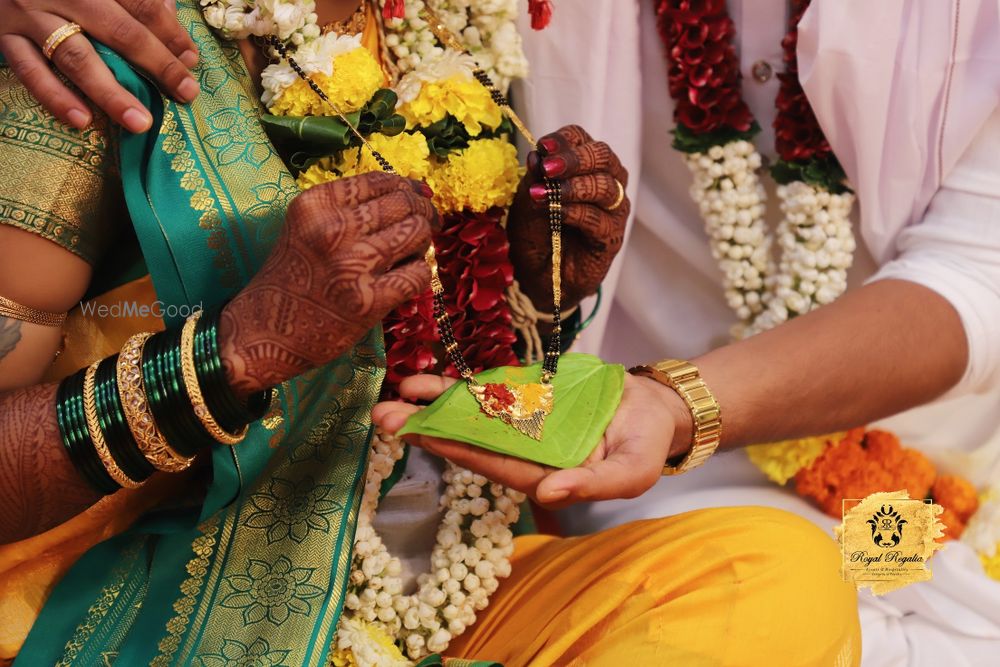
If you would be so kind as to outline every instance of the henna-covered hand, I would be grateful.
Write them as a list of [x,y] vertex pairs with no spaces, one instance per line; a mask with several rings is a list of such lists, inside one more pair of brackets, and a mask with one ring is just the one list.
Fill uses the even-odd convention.
[[224,309],[220,324],[221,355],[233,387],[240,393],[250,393],[275,385],[324,364],[346,352],[393,309],[427,289],[431,277],[422,255],[431,243],[432,226],[438,224],[438,216],[428,197],[432,194],[425,184],[380,173],[372,173],[314,187],[296,198],[288,210],[285,227],[269,259],[247,287]]
[[562,192],[564,217],[562,249],[562,306],[564,311],[596,291],[623,243],[626,221],[631,209],[627,196],[615,206],[620,197],[619,182],[624,189],[628,182],[628,174],[611,148],[603,142],[595,142],[586,131],[577,126],[568,126],[541,139],[540,143],[547,153],[543,156],[533,151],[528,157],[528,171],[521,183],[508,222],[512,264],[522,289],[540,310],[551,311],[552,296],[551,273],[551,236],[549,231],[547,202],[543,180],[546,176],[560,180]]

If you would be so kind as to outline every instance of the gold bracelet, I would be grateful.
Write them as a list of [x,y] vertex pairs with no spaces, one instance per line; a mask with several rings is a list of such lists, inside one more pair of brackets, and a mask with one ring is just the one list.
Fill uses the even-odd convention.
[[146,342],[153,334],[147,332],[134,335],[127,340],[121,351],[116,368],[119,392],[127,423],[141,451],[150,464],[159,470],[167,472],[179,472],[189,468],[195,457],[184,457],[172,449],[156,425],[146,399],[141,366],[143,348]]
[[83,389],[84,409],[88,431],[96,451],[109,476],[120,486],[124,488],[138,488],[142,483],[131,479],[120,467],[113,457],[109,449],[100,425],[96,404],[95,391],[96,372],[101,362],[99,361],[89,366],[85,373]]
[[721,441],[722,426],[721,409],[713,394],[702,379],[696,366],[685,361],[668,360],[652,364],[630,368],[630,373],[651,378],[669,387],[679,394],[691,412],[694,429],[692,436],[692,446],[687,456],[676,466],[664,465],[663,475],[673,475],[685,473],[703,464],[717,449]]
[[66,317],[65,313],[59,314],[46,312],[25,306],[7,298],[0,296],[0,316],[42,326],[61,327]]
[[186,321],[183,327],[181,337],[181,350],[182,376],[188,398],[192,405],[195,414],[207,432],[219,443],[232,446],[242,442],[248,432],[249,426],[245,426],[240,432],[233,434],[226,431],[220,426],[208,408],[201,391],[196,372],[194,357],[194,346],[195,330],[202,311],[199,310],[193,313]]

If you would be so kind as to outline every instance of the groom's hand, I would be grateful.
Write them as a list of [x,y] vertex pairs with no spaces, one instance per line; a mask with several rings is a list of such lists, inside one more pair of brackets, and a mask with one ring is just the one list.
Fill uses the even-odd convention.
[[[668,458],[684,454],[683,450],[671,451],[671,441],[688,442],[682,434],[690,432],[690,416],[685,405],[673,391],[650,379],[627,375],[621,403],[602,440],[584,463],[577,467],[562,470],[507,456],[458,442],[425,436],[406,435],[406,441],[511,488],[524,492],[539,504],[550,507],[561,507],[578,502],[638,497],[656,483]],[[411,400],[433,400],[453,383],[454,379],[425,375],[407,378],[400,386],[401,397]],[[407,418],[422,408],[398,401],[380,403],[373,409],[373,419],[385,432],[394,433],[401,429]]]
[[[189,102],[197,96],[200,87],[190,71],[198,63],[198,48],[178,22],[174,0],[0,0],[0,50],[14,74],[31,94],[56,118],[77,129],[84,129],[93,119],[91,110],[81,97],[88,98],[114,121],[132,132],[143,132],[149,129],[153,119],[140,102],[120,85],[88,40],[89,36],[107,45],[126,60],[145,72],[166,93],[183,102]],[[41,51],[49,35],[70,21],[79,24],[83,32],[66,39],[52,54],[52,65],[74,85],[72,90],[53,70]]]

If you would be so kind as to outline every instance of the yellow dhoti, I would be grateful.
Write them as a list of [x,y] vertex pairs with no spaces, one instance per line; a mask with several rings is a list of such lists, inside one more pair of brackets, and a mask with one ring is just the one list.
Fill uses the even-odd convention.
[[536,535],[516,539],[512,576],[503,583],[476,624],[449,648],[449,655],[501,661],[507,667],[569,665],[628,667],[675,666],[852,666],[860,663],[861,648],[855,589],[841,580],[839,551],[834,540],[812,524],[792,514],[766,508],[746,507],[695,511],[668,518],[632,523],[591,536],[565,539]]

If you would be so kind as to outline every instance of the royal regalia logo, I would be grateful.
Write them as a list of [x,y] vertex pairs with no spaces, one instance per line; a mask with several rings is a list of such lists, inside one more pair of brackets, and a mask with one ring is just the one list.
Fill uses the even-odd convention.
[[943,535],[943,526],[938,517],[944,508],[921,499],[910,499],[906,491],[875,493],[861,500],[844,500],[842,525],[837,529],[843,556],[842,570],[845,580],[855,583],[858,588],[867,587],[877,596],[915,582],[928,580],[933,576],[927,562],[935,551],[942,546],[939,540]]

